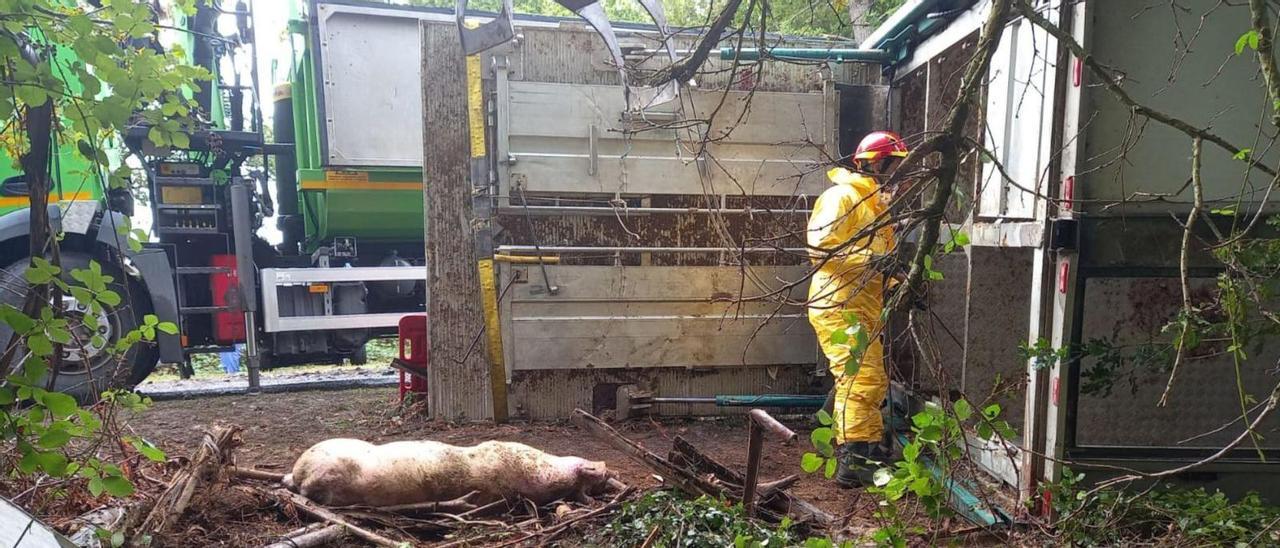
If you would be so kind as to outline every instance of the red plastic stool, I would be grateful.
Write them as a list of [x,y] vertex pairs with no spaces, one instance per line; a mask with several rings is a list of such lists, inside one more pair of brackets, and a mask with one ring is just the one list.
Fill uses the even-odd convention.
[[402,317],[398,324],[399,349],[398,358],[394,359],[392,365],[399,370],[399,398],[403,402],[406,392],[426,396],[428,389],[427,373],[429,365],[427,319],[426,314],[413,314]]

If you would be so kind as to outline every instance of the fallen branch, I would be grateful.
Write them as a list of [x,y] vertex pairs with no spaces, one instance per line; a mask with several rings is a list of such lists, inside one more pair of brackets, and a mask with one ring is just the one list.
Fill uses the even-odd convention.
[[[415,503],[385,506],[376,507],[362,506],[336,507],[337,510],[351,509],[366,510],[376,510],[395,513],[413,513],[417,512],[451,514],[466,512],[470,512],[479,508],[472,500],[479,495],[480,491],[471,491],[465,495],[451,500]],[[495,503],[490,503],[489,506]]]
[[506,506],[507,502],[504,498],[459,514],[459,517],[465,518],[483,515],[488,512],[497,508]]
[[[773,511],[788,515],[798,522],[811,521],[820,527],[825,527],[834,522],[836,518],[809,502],[784,491],[800,478],[796,476],[789,476],[780,480],[759,485],[759,493],[763,505]],[[677,436],[673,441],[672,461],[687,463],[695,473],[708,473],[728,483],[733,483],[739,491],[745,480],[743,475],[703,453],[682,437]]]
[[318,504],[299,494],[283,489],[277,489],[272,492],[279,498],[292,504],[306,513],[318,519],[342,526],[352,534],[379,546],[396,547],[401,545],[402,543],[383,536],[353,524],[335,512]]
[[681,436],[676,436],[673,441],[673,445],[670,455],[670,460],[675,463],[684,465],[696,473],[707,473],[728,482],[735,484],[740,488],[745,481],[742,474],[720,463],[711,457],[704,454]]
[[241,468],[232,466],[228,468],[230,475],[234,477],[281,483],[285,474],[253,469]]
[[318,524],[313,525],[286,536],[278,542],[266,546],[263,548],[311,548],[336,542],[346,535],[346,530],[342,525],[334,524],[326,526]]
[[668,482],[692,496],[707,495],[718,498],[725,496],[724,490],[675,465],[666,459],[648,450],[620,434],[614,429],[600,419],[580,409],[574,411],[574,420],[592,435],[626,454],[636,461],[647,466]]
[[206,432],[200,445],[186,467],[173,476],[165,491],[160,496],[138,530],[138,534],[158,535],[163,533],[178,520],[186,510],[194,494],[217,478],[225,463],[229,461],[231,451],[242,442],[238,435],[241,430],[237,425],[227,427],[216,427],[211,431]]
[[544,544],[568,529],[571,525],[594,517],[610,511],[618,507],[629,495],[635,491],[635,487],[628,487],[617,495],[607,504],[578,517],[566,520],[554,526],[536,532],[530,533],[521,538],[515,539],[499,545],[495,548],[503,548],[523,543],[534,538],[541,537]]
[[762,499],[783,492],[796,484],[800,479],[799,475],[794,474],[771,482],[762,483],[758,485],[757,492]]

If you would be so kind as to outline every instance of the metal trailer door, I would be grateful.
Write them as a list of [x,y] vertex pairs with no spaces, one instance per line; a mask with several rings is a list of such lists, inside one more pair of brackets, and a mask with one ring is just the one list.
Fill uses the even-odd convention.
[[[1190,174],[1192,140],[1181,132],[1158,123],[1135,120],[1131,111],[1072,57],[1072,75],[1061,127],[1064,198],[1076,198],[1059,216],[1078,220],[1079,252],[1059,254],[1054,292],[1045,305],[1053,311],[1049,332],[1054,349],[1100,340],[1117,348],[1170,346],[1172,338],[1161,328],[1175,318],[1182,305],[1179,266],[1184,222],[1191,208],[1185,193],[1177,199]],[[1050,369],[1050,392],[1044,403],[1045,454],[1087,463],[1120,464],[1141,469],[1165,469],[1209,455],[1242,433],[1240,391],[1265,399],[1264,387],[1274,386],[1278,348],[1269,337],[1258,337],[1238,364],[1225,351],[1193,353],[1182,363],[1167,406],[1158,405],[1170,375],[1159,362],[1130,360],[1131,375],[1107,383],[1084,383],[1107,371],[1109,355],[1088,355]],[[1096,61],[1125,77],[1119,84],[1139,103],[1183,119],[1195,127],[1208,127],[1228,142],[1259,147],[1258,159],[1267,166],[1280,162],[1280,150],[1255,144],[1259,124],[1271,111],[1249,55],[1222,62],[1250,19],[1249,7],[1204,1],[1187,4],[1195,18],[1124,2],[1089,2],[1073,5],[1070,30]],[[1202,173],[1207,200],[1234,198],[1246,188],[1240,211],[1267,215],[1275,209],[1259,209],[1272,178],[1255,170],[1246,176],[1240,159],[1208,142],[1204,143]],[[1280,449],[1275,437],[1264,437],[1255,448],[1251,442],[1196,471],[1214,475],[1216,485],[1229,494],[1258,489],[1261,481],[1275,481],[1274,465],[1258,462],[1260,452],[1272,463]],[[1213,299],[1221,264],[1196,242],[1217,240],[1202,218],[1188,261],[1192,300]],[[1256,428],[1269,433],[1280,425],[1273,415]],[[1056,480],[1060,466],[1048,463],[1043,477]],[[1190,31],[1196,35],[1192,45],[1174,41]],[[1143,200],[1144,195],[1168,199]]]
[[[980,184],[978,216],[982,218],[1037,219],[1038,195],[1045,189],[1051,155],[1052,129],[1052,110],[1058,78],[1057,63],[1057,42],[1045,31],[1019,17],[1007,24],[988,73],[984,139],[991,155],[985,156]],[[1038,11],[1052,22],[1060,19],[1059,0],[1037,0]]]
[[[619,383],[642,383],[663,396],[741,393],[804,391],[818,355],[804,306],[807,266],[803,249],[770,251],[788,260],[736,266],[746,235],[716,226],[715,218],[760,219],[789,216],[803,223],[810,199],[826,188],[824,161],[834,142],[837,96],[830,85],[824,91],[766,91],[682,90],[681,102],[628,114],[622,87],[587,69],[597,53],[577,29],[526,30],[525,41],[493,58],[494,134],[500,221],[509,238],[524,239],[497,246],[498,253],[526,254],[521,264],[501,264],[498,279],[503,348],[511,387],[513,413],[535,418],[565,416],[576,406],[589,407]],[[631,230],[635,233],[607,245],[586,243],[609,238],[600,232]],[[560,264],[531,264],[528,255],[556,255]],[[707,413],[715,408],[663,407],[659,412]],[[556,62],[576,58],[583,69],[563,69]],[[758,203],[787,204],[780,207],[751,209]],[[690,123],[715,113],[710,124]],[[699,155],[703,136],[713,137]]]
[[[339,167],[422,167],[423,139],[420,21],[435,21],[453,25],[452,7],[447,10],[371,3],[355,3],[342,0],[312,0],[309,17],[317,78],[317,114],[321,120],[321,150],[325,165]],[[525,26],[550,26],[554,23],[522,21]]]

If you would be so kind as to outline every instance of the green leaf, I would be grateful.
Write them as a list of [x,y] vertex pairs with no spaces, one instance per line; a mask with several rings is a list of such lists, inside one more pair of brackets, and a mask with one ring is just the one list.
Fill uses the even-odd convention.
[[158,147],[165,147],[168,143],[162,131],[157,127],[153,127],[147,132],[147,137],[152,143]]
[[807,473],[813,473],[823,466],[825,459],[814,453],[805,453],[802,457],[801,466],[802,470]]
[[1009,439],[1017,438],[1017,432],[1005,421],[995,421],[994,426],[995,430],[1004,438]]
[[844,375],[851,377],[855,377],[858,373],[860,371],[861,363],[859,359],[851,359],[844,365]]
[[35,325],[35,321],[16,308],[8,304],[0,304],[0,322],[9,325],[16,333],[25,334],[29,332]]
[[983,440],[990,440],[993,435],[993,431],[990,425],[986,422],[979,422],[976,428],[978,437]]
[[52,342],[60,344],[69,344],[72,340],[71,333],[67,329],[59,327],[50,326],[46,328],[46,334]]
[[1242,161],[1248,159],[1252,151],[1252,148],[1242,148],[1237,152],[1233,155],[1233,159]]
[[47,283],[56,275],[44,269],[34,268],[30,268],[24,272],[24,276],[29,283],[38,285]]
[[954,403],[954,411],[958,420],[963,421],[967,420],[972,415],[972,408],[967,400],[961,399]]
[[48,93],[44,88],[37,84],[28,84],[17,85],[14,89],[14,95],[17,100],[25,104],[29,107],[37,107],[45,104],[48,100]]
[[71,396],[62,393],[54,392],[49,392],[44,395],[42,403],[56,418],[65,418],[75,413],[78,409],[78,405],[75,399]]
[[830,343],[837,345],[844,345],[848,343],[848,334],[845,330],[841,329],[837,329],[831,333],[830,338]]
[[170,135],[173,145],[177,148],[184,149],[189,148],[190,144],[189,137],[187,134],[181,132],[177,132]]
[[824,426],[829,426],[833,424],[833,419],[829,413],[824,409],[820,409],[816,414],[817,419],[820,424]]
[[827,458],[826,460],[824,472],[824,477],[829,478],[833,478],[837,470],[838,463],[838,459],[834,458]]
[[1001,409],[1001,405],[993,403],[983,409],[983,416],[989,419],[993,419],[1000,415]]
[[41,469],[52,476],[59,477],[66,473],[68,462],[66,456],[59,452],[53,451],[47,452],[35,452],[35,459]]
[[159,322],[158,317],[154,314],[146,314],[144,317],[144,325],[155,327]]
[[97,293],[97,300],[101,303],[105,305],[114,307],[120,305],[121,301],[120,295],[114,291],[110,290],[105,290]]
[[50,429],[40,436],[37,442],[38,446],[45,449],[54,449],[62,447],[69,441],[71,437],[70,433],[62,429]]
[[35,355],[43,357],[52,355],[53,351],[53,347],[48,337],[43,334],[38,333],[27,336],[27,346]]
[[105,488],[103,481],[99,478],[94,478],[90,479],[88,483],[87,487],[89,491],[92,496],[97,497],[101,495]]
[[130,438],[129,440],[132,446],[141,454],[148,459],[155,462],[163,462],[167,459],[164,452],[146,440],[139,438]]
[[819,448],[826,446],[830,446],[835,434],[833,429],[829,428],[816,428],[811,433],[811,442],[814,447]]
[[903,447],[902,457],[908,462],[914,462],[918,459],[921,449],[920,445],[915,443],[910,443]]
[[82,140],[77,140],[77,149],[84,158],[91,160],[100,159],[97,151],[88,141]]
[[1235,54],[1238,55],[1242,54],[1246,46],[1250,47],[1256,50],[1258,45],[1259,35],[1257,31],[1252,28],[1241,35],[1237,40],[1234,47]]
[[117,475],[102,478],[103,485],[107,493],[116,497],[125,497],[134,493],[134,486],[128,479]]
[[941,441],[943,434],[942,428],[934,424],[921,429],[917,437],[921,440],[935,443]]
[[156,329],[166,334],[172,335],[176,335],[178,332],[178,328],[176,324],[172,322],[162,322],[156,325]]

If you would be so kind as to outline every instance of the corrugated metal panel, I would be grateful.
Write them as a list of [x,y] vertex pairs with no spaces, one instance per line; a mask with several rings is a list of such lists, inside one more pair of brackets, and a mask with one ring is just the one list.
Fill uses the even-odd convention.
[[[1216,429],[1240,417],[1240,406],[1233,364],[1222,343],[1208,343],[1181,367],[1166,408],[1157,405],[1168,378],[1168,363],[1156,360],[1143,364],[1129,361],[1101,363],[1097,358],[1088,358],[1081,364],[1082,376],[1088,376],[1093,368],[1114,366],[1116,381],[1109,393],[1081,394],[1077,408],[1077,443],[1083,445],[1174,446],[1191,437]],[[1160,329],[1178,312],[1182,297],[1178,278],[1090,278],[1084,293],[1083,340],[1102,339],[1114,345],[1125,345],[1126,355],[1135,355],[1140,345],[1156,342],[1167,347],[1169,338],[1160,334]],[[1246,349],[1249,359],[1241,365],[1242,383],[1247,393],[1260,402],[1277,380],[1275,366],[1280,357],[1280,346],[1259,344]],[[1239,422],[1226,429],[1180,445],[1191,447],[1221,447],[1244,431]],[[1271,416],[1259,428],[1264,447],[1280,447],[1280,438],[1274,434],[1280,426],[1280,417]],[[1192,294],[1206,300],[1213,293],[1214,279],[1195,279]]]

